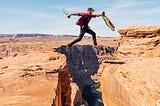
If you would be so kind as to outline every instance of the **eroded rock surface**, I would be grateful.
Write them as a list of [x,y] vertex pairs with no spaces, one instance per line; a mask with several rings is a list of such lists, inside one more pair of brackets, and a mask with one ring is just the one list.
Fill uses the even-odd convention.
[[66,58],[64,55],[50,51],[43,52],[39,51],[31,51],[24,55],[25,54],[15,51],[19,54],[16,56],[9,55],[7,56],[3,56],[3,59],[0,59],[0,106],[31,106],[60,106],[64,105],[66,106],[70,106],[71,102],[71,90],[69,72],[68,67],[66,63]]
[[108,106],[159,106],[160,104],[160,63],[160,27],[148,26],[132,26],[134,27],[129,27],[122,29],[119,30],[120,35],[119,46],[117,53],[117,60],[113,60],[107,61],[108,62],[102,64],[99,70],[99,73],[101,82],[101,86],[103,97],[104,104]]
[[[93,40],[89,37],[84,38],[79,44],[86,44],[84,45],[74,45],[68,52],[65,46],[61,46],[68,43],[76,37],[64,37],[62,38],[50,36],[27,36],[29,35],[20,37],[22,36],[17,37],[13,36],[9,37],[10,36],[0,38],[0,74],[0,104],[8,106],[12,105],[15,106],[26,106],[30,105],[46,106],[50,105],[55,106],[78,106],[82,105],[86,106],[91,105],[102,104],[99,106],[103,106],[102,100],[96,100],[99,98],[96,94],[92,92],[93,89],[91,88],[95,81],[99,83],[97,76],[95,76],[98,70],[100,64],[106,62],[110,59],[114,59],[114,54],[117,48],[115,45],[117,45],[117,38],[97,38],[98,44],[102,44],[104,45],[99,45],[96,49],[91,46]],[[53,51],[53,48],[56,48],[56,51]]]

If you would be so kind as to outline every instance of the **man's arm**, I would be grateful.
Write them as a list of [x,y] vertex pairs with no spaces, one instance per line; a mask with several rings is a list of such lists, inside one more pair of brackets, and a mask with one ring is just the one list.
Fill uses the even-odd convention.
[[74,14],[68,14],[67,17],[70,18],[72,16],[78,16],[78,14],[76,13],[72,13]]
[[102,16],[102,14],[96,14],[96,17],[98,17]]
[[105,16],[105,12],[103,10],[102,14],[96,14],[96,17]]

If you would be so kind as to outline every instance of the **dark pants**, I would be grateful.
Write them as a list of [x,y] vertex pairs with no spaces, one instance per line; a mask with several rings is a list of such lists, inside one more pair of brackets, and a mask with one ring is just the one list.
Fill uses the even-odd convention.
[[96,33],[89,28],[87,27],[81,27],[80,31],[79,38],[78,38],[72,42],[70,43],[70,47],[71,46],[80,41],[81,41],[81,40],[86,32],[87,33],[88,33],[92,35],[93,40],[93,44],[96,45],[97,45],[96,37]]

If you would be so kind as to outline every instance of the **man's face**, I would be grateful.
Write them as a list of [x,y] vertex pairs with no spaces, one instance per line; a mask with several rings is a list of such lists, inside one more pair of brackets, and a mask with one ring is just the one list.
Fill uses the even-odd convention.
[[91,14],[93,13],[93,10],[88,10],[88,13]]

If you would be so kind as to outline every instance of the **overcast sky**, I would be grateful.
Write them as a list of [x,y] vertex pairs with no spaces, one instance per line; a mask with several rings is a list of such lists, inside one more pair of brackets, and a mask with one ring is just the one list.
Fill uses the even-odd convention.
[[[105,10],[107,16],[111,19],[114,24],[116,28],[116,30],[120,28],[122,28],[126,26],[141,25],[148,25],[159,26],[160,24],[160,0],[0,0],[0,32],[1,34],[20,33],[44,33],[53,34],[78,35],[79,33],[79,28],[80,27],[75,24],[78,17],[72,17],[68,20],[63,12],[63,8],[65,8],[67,12],[73,13],[80,12],[86,12],[87,8],[92,6],[95,10],[94,14],[100,13]],[[92,29],[96,32],[98,36],[116,36],[120,35],[116,32],[112,32],[104,23],[101,17],[91,20],[90,25]]]

